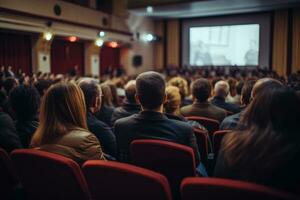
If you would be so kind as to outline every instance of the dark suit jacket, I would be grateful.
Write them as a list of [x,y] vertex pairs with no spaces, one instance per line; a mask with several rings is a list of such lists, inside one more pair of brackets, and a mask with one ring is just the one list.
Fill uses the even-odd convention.
[[16,130],[13,121],[8,114],[4,113],[5,112],[0,111],[0,148],[2,148],[9,153],[10,152],[15,149],[20,148],[22,148],[22,146],[19,138],[16,132]]
[[114,110],[114,107],[102,106],[101,107],[100,111],[98,111],[95,115],[98,119],[99,120],[105,123],[110,126],[112,126],[111,121],[112,114]]
[[130,116],[134,114],[140,113],[141,109],[140,105],[136,104],[132,104],[128,103],[125,102],[123,106],[116,108],[113,113],[111,119],[111,123],[113,124],[119,119]]
[[34,133],[38,127],[39,123],[36,118],[31,120],[23,121],[16,121],[16,127],[17,133],[24,148],[28,148],[31,142],[31,139]]
[[186,117],[191,116],[198,116],[205,117],[217,120],[220,122],[226,117],[226,111],[216,106],[215,106],[208,102],[204,102],[200,103],[201,102],[196,102],[191,105],[186,106],[181,108],[180,111],[182,115]]
[[231,130],[235,128],[236,128],[237,125],[240,119],[241,113],[242,112],[238,113],[237,113],[233,115],[226,117],[223,121],[220,126],[220,130]]
[[195,153],[197,164],[200,160],[200,157],[196,140],[192,127],[185,123],[177,120],[168,119],[164,114],[158,112],[148,111],[143,111],[138,114],[135,114],[129,117],[123,118],[116,121],[114,130],[116,136],[118,148],[118,152],[120,161],[126,162],[130,162],[130,145],[133,140],[140,139],[154,139],[170,141],[192,147]]
[[116,157],[116,139],[111,129],[108,125],[101,121],[96,118],[92,113],[88,112],[87,117],[87,123],[89,131],[93,133],[96,136],[100,143],[102,148],[103,152],[110,155],[114,157]]
[[239,107],[239,106],[236,105],[231,103],[227,103],[224,98],[215,96],[211,101],[211,103],[218,107],[222,108],[228,111],[235,113],[237,113],[241,111]]

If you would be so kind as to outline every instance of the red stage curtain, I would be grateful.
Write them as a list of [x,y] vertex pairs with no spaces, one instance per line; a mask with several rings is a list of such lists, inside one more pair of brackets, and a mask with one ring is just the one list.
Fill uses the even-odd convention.
[[82,75],[84,74],[84,44],[80,42],[71,42],[63,40],[57,39],[56,39],[52,42],[51,51],[51,72],[55,74],[65,74],[69,72],[74,69],[75,66],[78,66],[78,72],[81,76]]
[[6,66],[4,67],[12,66],[14,72],[17,72],[18,69],[22,69],[26,74],[30,74],[31,72],[31,40],[30,36],[26,35],[19,34],[5,33],[1,33],[0,31],[0,66]]
[[107,73],[110,70],[115,69],[120,67],[120,48],[113,48],[105,46],[103,46],[100,51],[100,73],[103,74]]

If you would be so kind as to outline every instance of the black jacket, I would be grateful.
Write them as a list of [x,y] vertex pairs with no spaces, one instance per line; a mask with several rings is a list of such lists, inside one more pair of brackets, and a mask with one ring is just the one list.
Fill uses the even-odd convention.
[[135,114],[129,117],[123,118],[116,121],[114,129],[117,141],[118,149],[118,153],[120,161],[126,162],[130,162],[130,145],[133,140],[138,139],[154,139],[170,141],[192,147],[195,153],[196,161],[199,164],[200,158],[196,138],[193,131],[192,127],[185,123],[177,120],[168,119],[164,114],[157,112],[147,111],[143,111],[138,114]]
[[119,119],[130,116],[134,114],[140,113],[141,109],[140,105],[136,104],[132,104],[128,103],[125,102],[123,106],[116,108],[113,113],[111,119],[111,123],[113,124]]
[[110,126],[112,126],[111,121],[112,114],[114,110],[114,107],[105,106],[101,106],[100,112],[99,110],[95,115],[97,119],[101,121]]
[[22,148],[22,146],[19,138],[16,132],[16,130],[13,121],[9,115],[1,111],[0,112],[0,148],[2,148],[9,153],[10,152],[15,149],[20,148]]
[[236,105],[231,103],[227,103],[224,98],[216,96],[211,100],[211,103],[216,106],[224,109],[231,112],[236,113],[240,112],[242,110]]
[[110,155],[114,157],[116,157],[116,139],[111,129],[108,125],[101,121],[96,118],[92,113],[88,112],[87,117],[87,123],[89,131],[93,133],[96,136],[99,141],[101,145],[102,149],[103,152]]
[[33,119],[34,120],[22,121],[16,121],[16,127],[17,133],[21,141],[22,145],[24,148],[28,148],[30,144],[31,140],[31,139],[39,124],[37,120]]

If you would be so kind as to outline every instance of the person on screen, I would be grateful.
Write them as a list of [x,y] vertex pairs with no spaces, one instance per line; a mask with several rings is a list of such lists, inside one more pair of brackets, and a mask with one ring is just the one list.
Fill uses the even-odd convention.
[[257,41],[253,40],[251,40],[250,43],[250,49],[246,52],[245,57],[245,65],[258,65],[258,56],[257,45]]
[[194,54],[194,56],[193,65],[200,66],[208,66],[212,65],[212,59],[208,49],[208,47],[204,42],[200,40],[198,44],[198,46]]

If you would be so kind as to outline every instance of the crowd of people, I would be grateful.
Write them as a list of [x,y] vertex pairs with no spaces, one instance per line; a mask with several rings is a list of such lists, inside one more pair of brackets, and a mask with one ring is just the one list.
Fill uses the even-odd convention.
[[[191,147],[195,154],[198,172],[202,176],[213,176],[254,182],[294,192],[300,184],[299,162],[300,156],[300,137],[298,124],[300,117],[300,99],[299,95],[300,73],[292,74],[286,79],[269,70],[244,70],[232,68],[233,69],[208,69],[195,71],[191,69],[167,69],[158,72],[150,71],[142,73],[137,76],[108,76],[100,80],[96,77],[85,77],[66,75],[55,75],[48,73],[37,73],[29,77],[20,71],[16,73],[1,73],[0,92],[0,147],[9,152],[19,148],[36,148],[68,157],[81,164],[87,160],[113,160],[130,163],[130,143],[136,139],[153,139],[170,141]],[[208,166],[204,166],[201,160],[205,155],[200,155],[194,129],[200,129],[207,132],[207,127],[195,121],[186,120],[190,116],[199,116],[217,120],[220,124],[220,129],[232,131],[223,139],[214,170],[213,174],[207,173]]]

